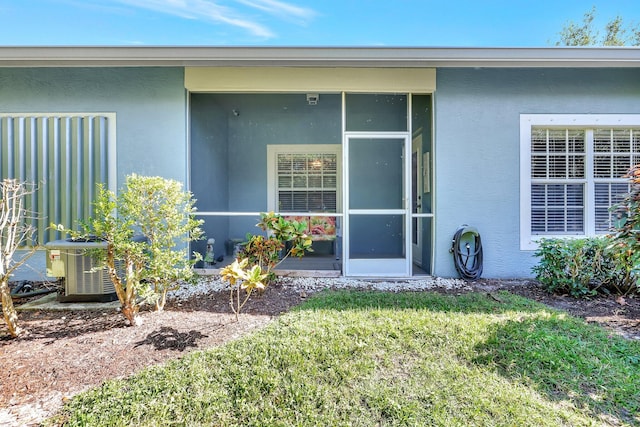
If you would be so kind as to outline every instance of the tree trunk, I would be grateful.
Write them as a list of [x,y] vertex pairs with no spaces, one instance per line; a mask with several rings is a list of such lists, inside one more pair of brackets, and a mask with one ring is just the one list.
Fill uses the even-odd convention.
[[132,262],[128,259],[124,261],[127,278],[127,285],[124,285],[118,274],[116,266],[116,262],[113,245],[110,242],[107,246],[106,263],[106,267],[121,305],[121,310],[123,315],[128,321],[130,326],[137,326],[141,324],[141,318],[138,316],[139,308],[136,301],[137,293],[135,292],[134,277],[134,268]]
[[10,293],[10,289],[8,285],[8,281],[4,279],[0,281],[0,290],[2,305],[3,315],[9,331],[10,335],[15,338],[22,334],[24,332],[18,325],[18,316],[13,303]]
[[32,188],[14,179],[5,179],[0,181],[0,288],[3,316],[11,335],[17,338],[23,331],[17,325],[18,317],[13,304],[8,283],[12,272],[23,263],[33,252],[35,248],[25,257],[17,261],[13,260],[14,253],[20,245],[29,242],[33,233],[34,228],[23,223],[25,212],[23,205],[23,198],[32,192]]
[[163,311],[164,307],[166,303],[166,298],[168,290],[165,288],[161,291],[163,292],[156,292],[160,294],[156,302],[156,311],[160,312]]
[[138,305],[133,305],[129,303],[124,303],[121,307],[123,314],[128,321],[131,326],[138,326],[142,324],[142,320],[138,314]]

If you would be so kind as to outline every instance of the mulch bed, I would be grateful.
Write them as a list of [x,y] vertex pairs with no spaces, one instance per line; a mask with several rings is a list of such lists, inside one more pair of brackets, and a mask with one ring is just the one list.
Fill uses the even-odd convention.
[[[229,292],[217,292],[199,296],[180,302],[168,302],[164,312],[143,311],[143,325],[135,327],[126,326],[122,315],[115,311],[19,312],[20,326],[29,332],[16,340],[9,337],[3,323],[0,329],[0,355],[4,369],[0,370],[0,425],[34,425],[57,410],[65,400],[77,393],[111,378],[127,376],[147,366],[163,363],[193,351],[219,345],[265,326],[276,316],[301,303],[306,297],[306,293],[275,285],[268,288],[264,294],[251,299],[237,322],[229,307]],[[592,322],[596,322],[629,339],[640,339],[640,299],[631,297],[616,301],[616,297],[600,297],[587,300],[579,300],[566,296],[550,295],[543,291],[532,281],[480,280],[470,286],[475,291],[492,293],[503,289],[563,310]]]

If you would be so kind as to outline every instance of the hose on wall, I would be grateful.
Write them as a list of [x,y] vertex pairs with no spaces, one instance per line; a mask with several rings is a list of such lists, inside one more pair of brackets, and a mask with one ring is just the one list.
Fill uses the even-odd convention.
[[450,251],[453,255],[455,268],[463,279],[472,281],[480,278],[483,270],[483,252],[480,234],[476,228],[463,224],[455,233],[452,242],[452,246]]

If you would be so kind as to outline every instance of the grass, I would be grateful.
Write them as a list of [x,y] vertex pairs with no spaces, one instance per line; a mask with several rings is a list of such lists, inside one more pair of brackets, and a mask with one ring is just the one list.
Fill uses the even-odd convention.
[[640,425],[640,344],[611,335],[599,327],[505,292],[498,295],[502,303],[481,294],[449,296],[432,293],[341,292],[323,292],[261,331],[221,347],[192,354],[161,367],[150,368],[128,379],[108,381],[101,387],[75,397],[54,420],[68,425],[133,426],[187,425],[192,426],[423,426],[539,426]]

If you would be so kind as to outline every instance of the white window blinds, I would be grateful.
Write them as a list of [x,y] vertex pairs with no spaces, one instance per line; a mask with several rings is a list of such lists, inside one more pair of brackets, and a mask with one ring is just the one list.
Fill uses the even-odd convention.
[[595,129],[593,139],[594,154],[593,159],[593,168],[595,203],[595,226],[597,232],[604,233],[610,230],[612,219],[609,209],[612,205],[620,202],[622,198],[629,190],[629,186],[624,176],[632,166],[640,162],[640,129]]
[[584,233],[585,220],[584,215],[585,165],[586,158],[585,143],[585,132],[580,130],[573,130],[533,129],[532,133],[531,176],[532,180],[531,189],[531,224],[532,232],[538,234],[553,234]]
[[541,235],[561,235],[605,233],[611,229],[612,220],[610,207],[619,202],[629,189],[625,175],[631,166],[640,162],[640,129],[633,128],[577,129],[533,128],[531,134],[531,233]]
[[277,192],[277,204],[279,212],[337,212],[337,185],[338,181],[337,160],[337,154],[331,153],[309,152],[311,153],[278,153],[276,158]]

